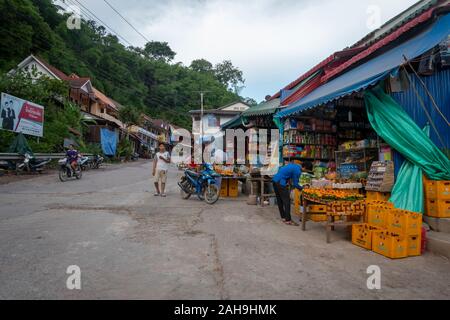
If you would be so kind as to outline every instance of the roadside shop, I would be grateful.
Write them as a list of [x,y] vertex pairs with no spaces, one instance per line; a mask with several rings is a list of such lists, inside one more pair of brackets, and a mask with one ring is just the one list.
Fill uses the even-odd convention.
[[[390,43],[383,39],[384,49],[377,43],[367,50],[378,50],[372,59],[364,58],[364,52],[351,59],[347,65],[357,65],[348,71],[342,72],[275,115],[282,138],[282,159],[313,163],[313,175],[303,174],[300,183],[308,187],[302,192],[294,192],[294,209],[302,218],[302,229],[306,231],[306,221],[325,222],[327,242],[331,241],[332,230],[339,225],[352,226],[353,243],[391,258],[402,258],[421,254],[423,246],[422,214],[444,217],[450,217],[450,160],[444,153],[448,145],[448,121],[449,113],[448,92],[441,98],[434,88],[422,81],[418,73],[424,60],[433,55],[438,55],[443,43],[447,43],[450,27],[450,14],[438,16],[434,22],[419,30],[405,40],[404,34],[400,33],[390,39]],[[448,75],[449,69],[442,57],[427,76],[439,78]],[[421,104],[414,111],[405,97]],[[448,81],[437,86],[437,91],[448,85]],[[423,118],[416,117],[419,112],[424,114]],[[428,106],[424,101],[433,100]]]

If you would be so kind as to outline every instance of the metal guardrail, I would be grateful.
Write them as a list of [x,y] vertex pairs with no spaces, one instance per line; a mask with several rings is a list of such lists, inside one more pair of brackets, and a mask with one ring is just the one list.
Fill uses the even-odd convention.
[[[37,159],[61,159],[65,157],[67,155],[64,153],[35,153],[34,156]],[[0,153],[0,160],[21,160],[25,157],[17,153]],[[92,154],[83,154],[83,156],[88,156],[90,157],[94,155]]]

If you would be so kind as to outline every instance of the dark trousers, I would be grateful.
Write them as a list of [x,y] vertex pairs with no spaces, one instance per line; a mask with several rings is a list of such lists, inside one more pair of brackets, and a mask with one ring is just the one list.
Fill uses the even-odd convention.
[[278,183],[273,183],[274,190],[276,195],[278,207],[280,212],[281,218],[286,220],[287,221],[291,221],[291,206],[290,195],[290,191],[288,187],[284,187]]

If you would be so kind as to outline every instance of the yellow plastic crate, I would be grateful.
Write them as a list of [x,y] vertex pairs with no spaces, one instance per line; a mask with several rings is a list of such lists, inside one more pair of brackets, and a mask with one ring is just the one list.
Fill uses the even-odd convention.
[[450,181],[436,181],[430,180],[425,177],[424,176],[423,182],[424,180],[424,191],[426,200],[450,200]]
[[417,235],[412,235],[408,236],[407,243],[408,246],[407,249],[408,256],[420,256],[421,254],[421,234]]
[[323,222],[327,221],[327,215],[325,214],[310,214],[308,215],[309,219],[310,220],[314,222]]
[[369,201],[374,201],[372,200],[379,201],[388,201],[390,198],[391,194],[387,192],[380,192],[368,191],[366,195],[366,199]]
[[299,216],[301,215],[301,191],[297,190],[294,190],[294,215],[295,213],[298,217]]
[[431,217],[440,218],[450,218],[450,200],[432,200],[428,199],[427,201],[426,199],[426,215]]
[[228,180],[226,179],[222,179],[221,185],[220,196],[221,197],[228,197]]
[[308,213],[324,213],[324,215],[327,211],[327,206],[325,205],[308,205],[307,210]]
[[380,228],[373,226],[368,225],[370,224],[354,224],[352,227],[352,243],[355,245],[359,246],[368,250],[372,250],[372,232],[374,231],[378,231],[381,229]]
[[228,197],[238,197],[238,180],[236,179],[229,179],[228,184]]
[[376,226],[381,228],[385,228],[387,224],[387,213],[391,210],[392,210],[390,207],[374,205],[370,205],[367,207],[366,218],[366,222],[371,225]]
[[421,214],[405,210],[395,209],[391,209],[387,214],[386,222],[387,221],[386,227],[389,231],[393,233],[408,235],[416,235],[421,233],[422,223],[422,216]]
[[387,231],[373,231],[372,234],[372,251],[392,259],[397,259],[404,258],[408,256],[408,242],[405,236],[401,236]]

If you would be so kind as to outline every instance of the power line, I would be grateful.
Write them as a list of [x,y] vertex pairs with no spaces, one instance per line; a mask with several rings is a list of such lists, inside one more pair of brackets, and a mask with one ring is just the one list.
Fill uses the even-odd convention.
[[109,29],[116,35],[131,46],[133,46],[127,39],[122,36],[117,32],[109,26],[94,13],[88,8],[81,3],[80,1],[76,0],[71,0],[69,1],[74,1],[79,4],[79,5],[85,9],[102,24]]
[[119,11],[110,4],[107,0],[103,0],[107,5],[123,19],[131,28],[139,34],[142,38],[148,42],[150,42],[150,40],[146,37],[125,18]]

